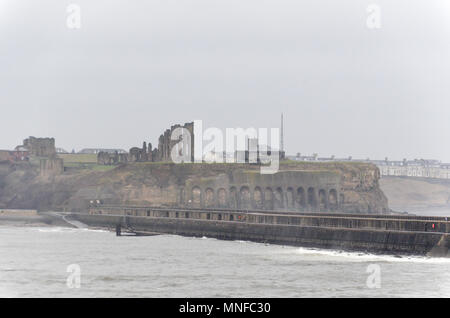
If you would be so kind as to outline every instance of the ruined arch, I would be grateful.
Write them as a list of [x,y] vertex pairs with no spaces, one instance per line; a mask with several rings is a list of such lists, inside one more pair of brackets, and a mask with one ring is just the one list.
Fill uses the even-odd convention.
[[329,204],[329,209],[332,211],[336,211],[338,208],[338,202],[337,197],[338,199],[337,192],[335,189],[331,189],[329,192],[328,200]]
[[240,208],[243,209],[250,209],[251,207],[251,199],[249,187],[245,186],[242,186],[240,190],[239,197]]
[[197,186],[195,186],[192,188],[191,199],[191,203],[196,206],[200,206],[202,201],[201,189]]
[[227,207],[227,201],[226,190],[224,188],[220,188],[217,193],[218,201],[219,208],[220,207]]
[[319,210],[321,211],[325,211],[327,208],[327,198],[326,191],[324,189],[320,189],[319,192]]
[[315,191],[316,190],[312,187],[309,187],[307,191],[307,203],[308,207],[312,209],[313,210],[316,208],[317,204],[316,196]]
[[258,187],[255,187],[253,194],[253,204],[254,208],[258,209],[262,209],[264,205],[263,198],[263,194],[261,188],[257,186]]
[[274,208],[274,201],[272,188],[268,187],[265,189],[264,196],[264,209],[269,210],[273,210]]
[[297,195],[296,202],[298,206],[298,207],[302,209],[306,207],[306,198],[305,191],[303,187],[299,187],[297,190]]
[[213,207],[215,206],[214,197],[214,190],[211,188],[207,188],[205,191],[205,206],[208,207]]

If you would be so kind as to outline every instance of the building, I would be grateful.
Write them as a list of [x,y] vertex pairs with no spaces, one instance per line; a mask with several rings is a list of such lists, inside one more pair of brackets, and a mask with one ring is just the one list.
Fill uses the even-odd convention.
[[393,176],[416,177],[444,179],[450,179],[450,163],[442,163],[438,160],[434,159],[420,159],[408,160],[406,159],[394,161],[387,158],[383,160],[357,159],[353,159],[351,156],[346,158],[335,158],[335,156],[327,157],[320,157],[316,154],[309,156],[303,156],[299,153],[295,156],[289,156],[288,159],[299,161],[310,161],[325,162],[336,161],[343,162],[348,161],[373,163],[379,167],[381,176]]
[[117,152],[118,154],[122,154],[127,153],[126,150],[122,149],[114,149],[96,148],[84,148],[77,153],[80,154],[97,154],[101,152],[110,153],[108,154],[113,154]]

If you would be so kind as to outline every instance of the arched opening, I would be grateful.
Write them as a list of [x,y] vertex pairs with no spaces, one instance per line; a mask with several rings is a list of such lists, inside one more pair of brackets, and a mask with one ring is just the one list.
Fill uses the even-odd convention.
[[321,211],[325,211],[327,208],[327,198],[326,193],[324,189],[320,189],[319,192],[319,210]]
[[260,187],[255,187],[253,195],[253,204],[254,208],[258,209],[262,209],[263,207],[263,196],[262,191]]
[[218,214],[218,219],[219,221],[222,220],[222,215],[220,214]]
[[297,190],[297,194],[296,203],[298,208],[300,209],[304,209],[306,206],[306,204],[305,191],[303,187],[299,187]]
[[234,221],[234,215],[232,214],[230,214],[229,220],[232,221]]
[[307,201],[308,207],[312,209],[312,210],[316,210],[315,209],[317,205],[316,197],[314,188],[310,187],[307,192]]
[[274,208],[273,196],[273,192],[271,188],[269,187],[265,189],[264,196],[264,209],[269,210],[273,210]]
[[196,186],[192,188],[191,200],[193,205],[196,206],[200,206],[201,204],[201,189],[198,187]]
[[205,192],[205,203],[206,207],[213,207],[215,205],[214,202],[214,190],[210,188],[207,188]]
[[227,205],[226,190],[224,188],[220,188],[217,193],[218,199],[218,203],[219,207],[227,207]]
[[329,208],[331,211],[335,211],[338,209],[337,192],[335,189],[331,189],[329,192],[329,198],[328,200],[329,204]]
[[240,208],[243,209],[250,209],[251,207],[251,202],[250,191],[248,187],[246,186],[242,186],[240,190]]

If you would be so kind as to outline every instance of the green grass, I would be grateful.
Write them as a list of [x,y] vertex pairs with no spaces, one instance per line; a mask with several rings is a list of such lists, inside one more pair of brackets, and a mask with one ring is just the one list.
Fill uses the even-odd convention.
[[59,154],[58,156],[64,160],[64,164],[75,163],[89,163],[96,164],[97,162],[97,155],[95,154]]

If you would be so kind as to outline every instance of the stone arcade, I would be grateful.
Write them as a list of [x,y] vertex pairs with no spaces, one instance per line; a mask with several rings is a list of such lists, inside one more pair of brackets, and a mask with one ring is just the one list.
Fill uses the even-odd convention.
[[192,207],[244,209],[305,211],[336,211],[340,208],[340,204],[344,202],[344,195],[340,193],[340,178],[336,173],[330,172],[313,173],[306,171],[282,171],[272,175],[262,175],[254,171],[235,173],[231,177],[223,175],[212,178],[194,179],[187,182],[185,187],[180,188],[179,201],[180,206]]

